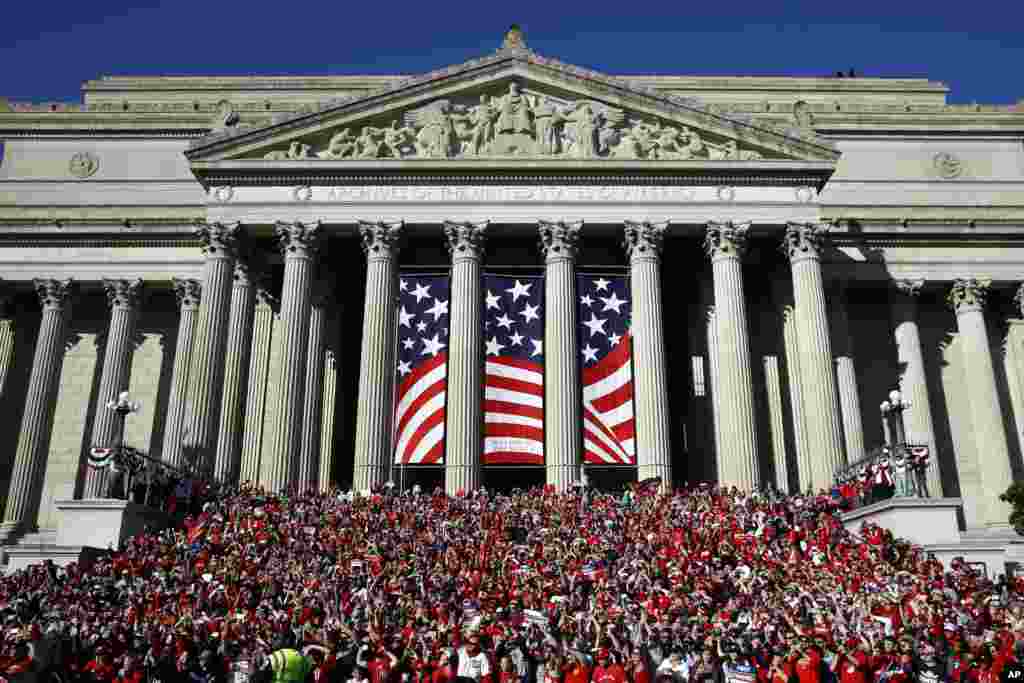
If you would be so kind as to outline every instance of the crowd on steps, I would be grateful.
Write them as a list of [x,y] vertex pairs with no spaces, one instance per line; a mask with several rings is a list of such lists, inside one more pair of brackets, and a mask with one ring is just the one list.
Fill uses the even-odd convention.
[[338,491],[283,495],[245,488],[204,501],[180,528],[134,537],[90,566],[41,564],[0,578],[0,677],[9,681],[350,681],[354,683],[988,683],[1024,680],[1024,583],[1021,579],[984,576],[960,560],[944,566],[921,549],[871,525],[845,531],[833,496],[787,496],[698,485],[670,491],[655,485],[632,485],[624,494],[538,489],[501,494],[481,490],[464,495],[383,489],[364,495]]

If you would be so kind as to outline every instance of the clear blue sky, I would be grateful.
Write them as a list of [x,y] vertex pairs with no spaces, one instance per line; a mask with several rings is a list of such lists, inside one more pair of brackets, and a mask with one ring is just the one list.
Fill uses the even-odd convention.
[[823,75],[851,68],[865,76],[924,77],[950,84],[952,102],[1012,103],[1024,97],[1024,1],[936,0],[931,1],[821,0],[817,2],[621,2],[564,0],[479,2],[456,0],[354,0],[335,2],[192,0],[9,1],[0,15],[0,95],[13,100],[78,100],[80,82],[106,74],[382,74],[419,72],[462,61],[495,50],[507,25],[521,23],[531,49],[565,61],[617,74]]

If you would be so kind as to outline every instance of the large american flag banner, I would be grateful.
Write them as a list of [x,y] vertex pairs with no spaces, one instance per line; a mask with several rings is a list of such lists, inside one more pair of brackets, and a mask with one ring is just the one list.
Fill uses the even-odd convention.
[[629,279],[624,276],[600,276],[577,274],[578,318],[578,340],[581,367],[584,462],[591,464],[631,465],[636,463],[634,444],[635,425],[633,400],[634,386],[630,326],[631,309]]
[[542,465],[544,461],[544,364],[543,343],[544,331],[544,278],[532,276],[508,277],[485,273],[483,282],[485,296],[483,317],[485,349],[484,449],[483,465],[532,464]]
[[399,283],[395,412],[394,425],[395,462],[402,464],[435,464],[444,462],[445,432],[450,283],[448,275],[418,275],[402,272]]

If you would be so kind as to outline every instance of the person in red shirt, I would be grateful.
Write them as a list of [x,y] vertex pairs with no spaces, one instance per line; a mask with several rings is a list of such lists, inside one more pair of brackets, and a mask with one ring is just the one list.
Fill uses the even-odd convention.
[[591,677],[591,670],[581,654],[574,654],[569,660],[563,669],[564,675],[563,679],[564,683],[590,683]]
[[797,645],[793,666],[800,683],[821,683],[821,664],[822,658],[818,650],[805,639],[801,639]]
[[837,673],[840,683],[869,683],[869,658],[867,652],[867,644],[863,640],[851,639],[845,643],[845,647],[840,650],[839,655],[833,662],[833,671]]
[[115,671],[108,650],[103,646],[99,646],[96,651],[95,657],[87,663],[83,669],[86,679],[100,683],[111,683],[115,678]]
[[385,645],[380,645],[377,649],[373,658],[368,662],[367,667],[369,673],[370,683],[388,683],[389,675],[392,669],[397,663],[397,657],[386,649]]
[[597,653],[597,665],[592,672],[591,681],[594,683],[625,683],[625,676],[621,666],[612,663],[609,651],[605,648],[600,648]]

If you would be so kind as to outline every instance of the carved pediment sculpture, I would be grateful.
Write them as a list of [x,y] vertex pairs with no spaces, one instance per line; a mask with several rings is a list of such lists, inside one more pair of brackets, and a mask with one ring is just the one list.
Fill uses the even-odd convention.
[[288,148],[266,152],[262,158],[272,160],[326,159],[331,160],[425,159],[536,157],[575,159],[726,160],[754,160],[762,158],[759,152],[740,148],[736,140],[712,141],[688,126],[630,113],[592,99],[566,100],[539,93],[524,92],[516,81],[511,81],[506,92],[496,96],[482,94],[473,99],[438,99],[375,125],[351,125],[335,132],[325,143],[290,142]]

